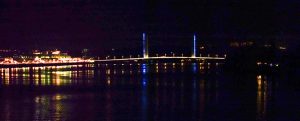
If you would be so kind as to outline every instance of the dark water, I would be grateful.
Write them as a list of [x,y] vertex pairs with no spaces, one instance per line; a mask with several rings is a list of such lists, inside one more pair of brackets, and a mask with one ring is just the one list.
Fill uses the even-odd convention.
[[300,116],[299,91],[292,86],[288,85],[286,81],[290,79],[285,75],[257,73],[242,73],[229,74],[220,67],[214,64],[206,65],[195,64],[189,65],[182,65],[178,63],[161,64],[148,66],[146,65],[103,65],[98,68],[91,66],[70,66],[48,67],[0,69],[0,120],[68,120],[72,121],[77,120],[93,121],[100,120],[110,121],[115,120],[142,121],[210,121],[265,121],[269,120],[274,121],[295,121],[300,120]]

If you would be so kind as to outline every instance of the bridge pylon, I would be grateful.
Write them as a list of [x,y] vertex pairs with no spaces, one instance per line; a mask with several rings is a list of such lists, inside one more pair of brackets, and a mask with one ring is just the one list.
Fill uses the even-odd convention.
[[142,37],[143,45],[143,58],[148,58],[149,57],[148,44],[148,38],[146,34],[147,33],[143,33]]
[[196,39],[196,34],[194,34],[193,37],[193,42],[192,53],[191,57],[195,58],[197,54],[196,51],[196,43],[197,37]]

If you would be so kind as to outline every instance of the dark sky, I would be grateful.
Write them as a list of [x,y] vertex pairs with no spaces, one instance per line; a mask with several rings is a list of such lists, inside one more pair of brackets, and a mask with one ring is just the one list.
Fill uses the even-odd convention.
[[152,45],[180,46],[190,40],[193,33],[196,32],[201,39],[220,42],[235,39],[239,40],[248,39],[253,39],[259,41],[272,39],[294,43],[299,39],[300,30],[300,0],[254,0],[247,2],[239,0],[158,0],[0,0],[0,48],[63,48],[68,49],[95,48],[100,50],[110,48],[136,48],[140,46],[141,32],[149,32]]

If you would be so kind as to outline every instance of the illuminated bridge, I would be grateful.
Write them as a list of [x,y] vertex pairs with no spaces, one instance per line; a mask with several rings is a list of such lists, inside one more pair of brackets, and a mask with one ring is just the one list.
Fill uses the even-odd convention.
[[148,42],[148,38],[144,32],[142,36],[143,46],[143,57],[131,58],[122,58],[124,57],[117,59],[118,58],[111,59],[105,58],[107,59],[98,60],[94,60],[95,63],[110,63],[129,62],[168,62],[179,62],[177,61],[184,62],[197,62],[210,61],[214,61],[221,62],[225,60],[226,56],[225,54],[223,57],[219,57],[218,55],[214,57],[208,56],[210,55],[206,56],[197,57],[196,42],[196,36],[194,33],[193,40],[193,45],[192,52],[191,56],[165,56],[149,57]]
[[223,60],[226,58],[224,57],[180,57],[175,56],[171,57],[155,57],[139,58],[128,58],[116,59],[112,59],[98,60],[94,60],[94,62],[106,62],[121,61],[147,61],[151,60],[154,61],[169,60],[204,60],[202,61],[207,60]]
[[92,60],[85,60],[62,62],[46,62],[42,61],[38,62],[27,62],[29,63],[17,62],[13,61],[9,63],[0,63],[0,68],[21,67],[29,67],[48,66],[52,66],[73,65],[77,65],[96,64],[94,65],[101,64],[108,64],[115,63],[113,64],[120,63],[159,63],[164,62],[164,63],[168,62],[177,63],[177,62],[184,63],[193,63],[202,62],[200,63],[207,62],[215,62],[219,63],[219,62],[223,63],[226,58],[226,55],[222,56],[214,55],[216,56],[212,56],[206,55],[208,56],[202,56],[198,57],[196,51],[197,53],[196,46],[196,35],[193,36],[193,43],[192,52],[191,56],[182,56],[184,55],[178,56],[174,56],[176,55],[170,56],[163,56],[149,57],[148,43],[148,39],[145,33],[144,32],[142,36],[143,46],[143,57],[135,57],[123,58],[125,57],[119,58],[110,59],[108,58],[104,59]]

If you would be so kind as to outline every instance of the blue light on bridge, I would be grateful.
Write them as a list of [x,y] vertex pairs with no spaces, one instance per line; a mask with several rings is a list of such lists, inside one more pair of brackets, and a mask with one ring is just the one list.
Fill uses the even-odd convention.
[[143,40],[147,39],[146,38],[146,34],[144,32],[143,34]]
[[193,57],[196,57],[196,34],[194,34],[193,39]]
[[144,33],[142,34],[143,38],[142,37],[143,45],[143,56],[144,58],[148,58],[148,44],[146,36],[146,33]]
[[147,34],[143,33],[143,55],[145,55],[146,51],[145,47],[146,35]]

